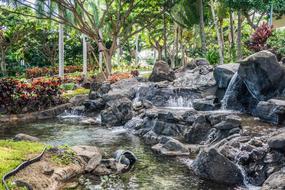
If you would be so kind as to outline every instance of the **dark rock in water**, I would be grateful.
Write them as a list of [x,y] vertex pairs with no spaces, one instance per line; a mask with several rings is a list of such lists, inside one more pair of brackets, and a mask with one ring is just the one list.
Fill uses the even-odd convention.
[[125,128],[138,130],[143,127],[144,120],[140,118],[135,117],[133,118],[127,122],[124,126]]
[[234,185],[239,185],[243,184],[243,176],[239,168],[231,161],[221,154],[215,149],[213,148],[208,149],[210,150],[202,150],[193,162],[192,167],[196,175],[197,175],[202,178],[206,179],[211,180],[218,183]]
[[14,138],[14,140],[23,141],[30,141],[35,142],[40,141],[40,139],[36,137],[21,133],[19,134],[17,134]]
[[276,172],[269,176],[262,186],[261,190],[284,190],[285,188],[285,168],[281,169],[280,171]]
[[239,65],[240,64],[223,64],[225,65],[220,65],[215,68],[214,71],[214,77],[217,83],[218,88],[226,89],[227,88],[230,81],[234,74],[238,71]]
[[183,121],[188,125],[192,125],[194,123],[198,116],[198,112],[195,110],[189,110],[182,114],[182,116],[181,116]]
[[185,135],[185,139],[188,143],[193,144],[199,144],[207,139],[209,132],[212,127],[207,119],[205,115],[200,115],[195,121],[191,127],[186,131]]
[[131,120],[133,116],[133,112],[132,103],[128,98],[120,98],[122,99],[118,99],[107,102],[107,109],[101,111],[101,119],[103,124],[112,125],[124,125],[127,121]]
[[150,76],[149,80],[153,82],[168,81],[173,81],[175,79],[175,75],[174,73],[167,63],[161,60],[155,63],[153,70]]
[[188,148],[183,144],[177,140],[176,140],[172,138],[166,137],[162,137],[159,143],[153,146],[152,145],[152,150],[153,150],[158,153],[163,155],[172,156],[178,156],[189,155],[190,153]]
[[276,56],[268,51],[261,51],[250,56],[241,62],[239,68],[238,73],[241,79],[245,84],[248,90],[253,97],[260,101],[268,100],[273,97],[281,94],[285,87],[285,71],[283,67],[278,63]]
[[236,116],[228,115],[230,116],[226,116],[225,120],[213,126],[216,128],[220,130],[230,130],[234,128],[240,128],[241,126],[241,118],[237,116]]
[[175,136],[181,136],[183,131],[182,126],[178,125],[179,124],[170,123],[158,120],[155,120],[154,125],[152,129],[157,135]]
[[98,98],[94,100],[89,100],[84,102],[85,110],[89,112],[96,112],[96,111],[98,112],[103,109],[104,109],[105,105],[106,105],[105,101],[101,98]]
[[284,122],[285,118],[285,101],[283,100],[271,99],[267,101],[260,101],[257,106],[256,109],[254,116],[255,115],[259,117],[263,120],[276,124],[281,124]]
[[160,136],[159,136],[154,132],[150,130],[151,131],[149,131],[143,135],[144,142],[147,144],[152,145],[159,143],[160,139]]
[[193,108],[198,111],[211,111],[216,109],[216,105],[214,104],[214,100],[202,99],[195,99],[194,101],[193,99],[192,105],[193,103]]
[[268,144],[271,149],[275,149],[277,150],[284,151],[285,153],[285,132],[282,133],[272,137],[268,140]]

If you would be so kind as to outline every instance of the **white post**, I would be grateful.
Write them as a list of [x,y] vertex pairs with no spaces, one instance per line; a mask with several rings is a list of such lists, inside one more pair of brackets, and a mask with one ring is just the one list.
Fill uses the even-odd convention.
[[61,22],[59,25],[59,43],[58,41],[59,45],[59,77],[62,78],[64,77],[64,26]]
[[86,38],[85,34],[82,35],[83,43],[83,74],[84,78],[87,78],[88,74],[87,63],[87,45]]
[[273,2],[271,2],[270,15],[270,20],[269,23],[271,27],[273,23]]

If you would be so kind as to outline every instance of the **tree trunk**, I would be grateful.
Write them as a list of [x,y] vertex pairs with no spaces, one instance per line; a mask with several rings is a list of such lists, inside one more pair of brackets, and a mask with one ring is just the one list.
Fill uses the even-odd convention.
[[224,44],[224,40],[223,25],[223,19],[220,19],[219,24],[220,36],[222,47],[222,52],[224,56],[224,48],[225,48]]
[[83,75],[85,79],[86,79],[88,75],[87,62],[87,46],[86,37],[83,33],[82,37],[83,39]]
[[221,36],[219,28],[217,19],[215,11],[215,7],[213,6],[215,6],[213,0],[210,0],[210,5],[213,18],[214,22],[217,35],[218,42],[219,46],[219,52],[220,60],[220,64],[223,64],[224,62],[223,54],[222,45]]
[[157,49],[158,53],[158,60],[162,60],[162,55],[163,49],[161,48],[159,48]]
[[167,59],[167,26],[166,19],[166,15],[164,12],[163,17],[163,28],[164,42],[164,54],[166,61]]
[[241,14],[241,10],[239,10],[238,13],[238,21],[237,36],[237,56],[238,60],[242,59],[242,52],[241,45],[242,29],[242,21]]
[[154,57],[154,63],[152,64],[155,64],[157,60],[157,52],[155,48],[154,50],[154,55],[153,53]]
[[232,50],[233,49],[235,45],[234,38],[234,24],[233,15],[233,11],[231,8],[230,13],[230,31],[231,45]]
[[[58,47],[59,49],[59,77],[62,78],[64,77],[64,25],[60,23],[59,24],[59,43],[58,41],[59,45]],[[63,14],[61,10],[60,11],[59,15],[60,13],[61,15]]]
[[107,74],[109,77],[112,73],[112,54],[111,54],[106,51],[105,50],[105,54],[103,55],[105,55],[106,63]]
[[3,49],[1,52],[1,66],[0,64],[1,68],[1,71],[3,76],[5,76],[7,74],[6,67],[5,56],[5,52]]
[[[104,50],[100,49],[100,45],[98,49],[99,53],[99,71],[102,72],[103,70],[103,51]],[[102,40],[102,33],[100,29],[99,31],[99,36],[98,45]]]
[[171,63],[172,63],[171,67],[174,69],[175,68],[175,64],[178,57],[178,53],[179,49],[178,44],[179,46],[179,28],[178,24],[175,24],[175,51],[174,58]]
[[121,49],[120,44],[120,40],[118,37],[117,42],[117,48],[116,57],[116,61],[118,65],[120,64],[121,56],[120,51],[121,53],[121,51],[120,47]]
[[199,21],[200,31],[201,44],[203,52],[204,53],[206,53],[206,41],[205,26],[204,19],[203,0],[199,0],[199,13],[200,23]]
[[136,47],[135,52],[135,65],[138,65],[139,61],[139,55],[138,57],[139,53],[139,34],[136,35],[135,45],[135,49]]

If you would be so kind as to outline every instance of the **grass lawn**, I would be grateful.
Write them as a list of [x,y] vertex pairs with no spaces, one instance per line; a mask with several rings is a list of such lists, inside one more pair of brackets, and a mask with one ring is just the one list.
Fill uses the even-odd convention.
[[[16,142],[8,140],[0,140],[0,178],[2,179],[3,175],[10,171],[16,167],[24,161],[31,157],[32,154],[39,154],[43,150],[44,146],[43,144],[32,142],[26,142],[20,141]],[[4,189],[1,182],[0,184],[0,189]]]

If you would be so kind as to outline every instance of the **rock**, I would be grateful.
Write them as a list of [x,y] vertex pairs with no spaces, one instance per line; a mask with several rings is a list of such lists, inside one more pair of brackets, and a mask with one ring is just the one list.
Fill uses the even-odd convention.
[[245,84],[248,90],[253,97],[260,101],[265,101],[273,97],[281,94],[285,87],[285,72],[284,68],[279,64],[275,55],[268,51],[261,51],[250,56],[241,62],[239,68],[238,73],[240,77]]
[[218,88],[226,89],[227,88],[230,81],[234,74],[238,71],[239,65],[240,64],[224,64],[222,65],[218,65],[214,70],[214,77],[217,83]]
[[122,99],[118,99],[107,102],[107,109],[101,111],[101,119],[103,124],[112,125],[124,125],[127,121],[131,120],[133,116],[133,112],[132,103],[128,98],[120,98]]
[[182,134],[182,126],[178,125],[179,124],[170,123],[158,120],[159,119],[156,119],[152,128],[153,132],[154,132],[158,135],[173,136],[181,136]]
[[140,118],[136,117],[133,118],[127,122],[124,126],[125,128],[138,130],[139,129],[143,127],[144,120]]
[[106,103],[102,98],[98,98],[94,100],[88,100],[84,102],[84,104],[86,111],[91,112],[98,112],[105,108]]
[[268,140],[268,144],[271,149],[282,150],[280,151],[285,151],[285,132],[282,133],[272,137]]
[[85,168],[85,171],[90,173],[91,172],[96,169],[96,168],[100,163],[102,159],[102,155],[98,152],[98,154],[92,157],[88,162]]
[[83,119],[79,122],[82,124],[87,125],[96,125],[100,124],[100,121],[96,119],[90,118],[86,118],[88,119]]
[[269,176],[262,186],[261,190],[284,190],[285,188],[285,168],[281,169],[280,171],[276,172]]
[[51,175],[54,173],[54,169],[47,164],[46,164],[44,165],[43,166],[43,174],[46,175],[50,176]]
[[96,81],[92,83],[90,87],[91,92],[97,92],[99,96],[107,93],[111,90],[111,84],[108,82],[96,82]]
[[213,126],[216,128],[220,130],[230,130],[234,128],[240,128],[241,126],[241,118],[237,116],[236,116],[228,115],[230,116],[226,116],[225,120]]
[[216,149],[212,148],[208,149],[210,150],[202,150],[193,162],[192,167],[196,175],[197,175],[202,178],[206,179],[211,180],[218,183],[233,185],[241,185],[243,182],[243,177],[241,172],[239,168],[231,161],[218,152]]
[[152,145],[152,150],[153,150],[158,153],[163,155],[172,156],[182,156],[189,155],[190,153],[187,147],[183,144],[177,140],[176,140],[172,138],[167,137],[163,137],[160,139],[160,143],[153,146]]
[[185,134],[185,138],[186,142],[187,142],[191,144],[199,144],[206,140],[207,140],[208,135],[212,127],[204,115],[200,115],[195,121],[191,127],[187,130]]
[[77,154],[75,155],[77,155],[81,157],[88,163],[89,160],[94,157],[99,156],[101,155],[100,151],[97,147],[93,146],[84,146],[78,145],[80,146],[74,146],[70,148]]
[[207,59],[203,58],[197,58],[193,61],[195,61],[195,65],[197,66],[210,65],[209,61]]
[[14,140],[23,141],[29,141],[36,142],[40,141],[40,139],[36,137],[21,133],[19,134],[17,134],[14,138]]
[[76,106],[82,105],[87,99],[88,101],[88,95],[78,95],[73,97],[68,101],[71,103]]
[[194,99],[192,103],[195,110],[200,111],[210,111],[215,109],[216,107],[214,103],[214,100],[200,99]]
[[256,110],[254,113],[255,116],[257,116],[263,120],[269,122],[276,124],[282,124],[285,120],[285,101],[283,100],[271,99],[267,101],[260,101],[257,105]]
[[173,81],[175,79],[175,75],[174,73],[167,63],[161,60],[155,63],[153,70],[150,76],[149,80],[153,82],[168,81]]

